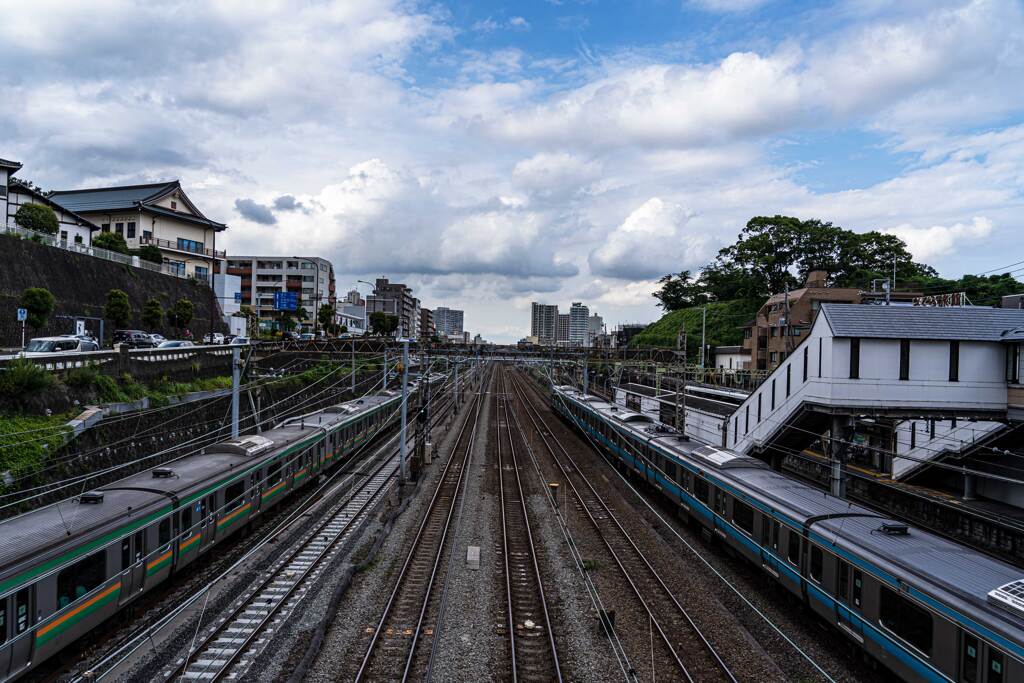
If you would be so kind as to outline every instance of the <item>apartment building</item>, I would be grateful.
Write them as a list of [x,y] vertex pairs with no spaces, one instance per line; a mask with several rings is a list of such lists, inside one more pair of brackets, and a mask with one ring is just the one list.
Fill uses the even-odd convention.
[[436,307],[433,312],[433,316],[434,324],[438,334],[445,337],[453,335],[462,335],[464,328],[464,311],[445,307]]
[[595,341],[600,335],[604,334],[605,330],[603,319],[601,316],[595,313],[589,316],[587,320],[587,335],[585,345],[589,347],[596,345]]
[[404,284],[400,283],[392,283],[386,278],[378,278],[375,282],[374,293],[366,298],[367,317],[376,312],[383,312],[388,315],[396,316],[399,320],[399,325],[396,331],[396,337],[415,339],[418,335],[420,322],[420,301],[413,294],[413,290]]
[[335,278],[332,264],[327,260],[317,257],[294,256],[290,257],[272,256],[232,256],[227,260],[227,273],[241,277],[241,303],[251,307],[259,315],[261,329],[269,330],[274,329],[281,314],[275,309],[275,295],[279,292],[295,292],[298,296],[300,306],[305,309],[308,315],[298,322],[304,331],[310,331],[316,327],[315,318],[321,304],[335,305]]
[[567,313],[558,313],[556,321],[556,331],[555,344],[559,346],[567,346],[571,344],[571,315]]
[[356,289],[348,291],[343,299],[339,300],[336,306],[338,319],[338,323],[345,326],[351,333],[364,333],[368,327],[366,305],[366,301]]
[[540,345],[554,345],[556,341],[557,326],[558,320],[558,309],[557,305],[540,304],[536,302],[532,302],[531,307],[531,336],[537,338]]
[[434,313],[431,309],[421,308],[420,315],[419,339],[432,339],[436,334],[436,330],[434,318]]
[[590,308],[580,302],[572,302],[569,314],[569,335],[568,339],[571,345],[576,346],[582,346],[587,345],[589,309]]
[[54,191],[48,195],[51,200],[62,207],[100,226],[101,231],[119,233],[133,250],[148,245],[160,248],[164,264],[177,274],[208,281],[212,272],[220,272],[226,253],[216,249],[216,235],[227,229],[226,225],[206,217],[187,196],[178,180],[167,182],[137,185]]

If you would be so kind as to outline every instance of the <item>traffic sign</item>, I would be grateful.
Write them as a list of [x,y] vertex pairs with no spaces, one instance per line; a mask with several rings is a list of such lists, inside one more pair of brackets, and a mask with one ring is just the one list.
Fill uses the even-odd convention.
[[23,322],[27,321],[28,313],[27,309],[23,308],[17,308],[17,319],[19,322]]
[[234,299],[235,303],[240,303],[242,300],[242,295],[240,291],[236,292],[234,292]]
[[295,311],[298,307],[298,292],[293,292],[279,291],[275,293],[274,306],[275,310]]

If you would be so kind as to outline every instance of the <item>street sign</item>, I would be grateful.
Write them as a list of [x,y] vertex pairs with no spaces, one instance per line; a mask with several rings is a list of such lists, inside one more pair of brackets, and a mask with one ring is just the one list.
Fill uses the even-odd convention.
[[242,295],[240,291],[236,292],[234,292],[234,299],[235,303],[241,303],[242,299]]
[[81,319],[77,319],[75,322],[75,335],[84,335],[86,332],[85,320]]
[[295,311],[298,307],[298,292],[289,292],[279,291],[275,293],[274,306],[275,310]]
[[19,322],[23,322],[27,321],[28,313],[27,309],[23,308],[17,308],[17,319]]

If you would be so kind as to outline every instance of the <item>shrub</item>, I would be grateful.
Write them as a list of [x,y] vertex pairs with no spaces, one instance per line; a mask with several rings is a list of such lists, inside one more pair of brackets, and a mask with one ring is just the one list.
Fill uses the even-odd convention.
[[132,310],[127,293],[119,289],[112,289],[108,291],[106,306],[104,306],[104,317],[116,327],[125,327],[131,322],[132,316]]
[[144,245],[133,253],[141,258],[140,259],[154,263],[159,265],[163,263],[163,257],[159,248],[153,245]]
[[156,330],[160,328],[163,321],[164,315],[163,307],[159,300],[155,298],[148,298],[144,304],[141,315],[141,322],[148,330]]
[[74,368],[68,371],[64,378],[64,383],[70,387],[79,388],[88,388],[96,385],[101,374],[95,365],[88,365],[82,367]]
[[56,380],[51,373],[28,360],[23,358],[16,358],[8,363],[5,369],[0,372],[0,396],[10,399],[20,399],[48,388],[54,385]]
[[28,313],[27,324],[36,331],[44,327],[50,314],[54,311],[55,298],[50,291],[44,288],[28,288],[23,291],[20,302],[22,307],[27,309]]
[[52,235],[57,233],[59,229],[59,222],[55,213],[50,207],[36,204],[24,204],[17,211],[14,217],[16,224],[22,228]]
[[101,232],[92,239],[92,246],[127,255],[129,251],[127,243],[123,236],[112,232]]

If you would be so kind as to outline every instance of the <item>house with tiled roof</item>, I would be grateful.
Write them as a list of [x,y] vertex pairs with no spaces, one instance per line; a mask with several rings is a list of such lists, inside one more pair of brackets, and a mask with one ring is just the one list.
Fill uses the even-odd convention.
[[15,216],[23,205],[33,204],[46,206],[53,210],[58,222],[58,231],[55,237],[66,243],[90,246],[92,233],[99,230],[99,226],[80,215],[57,204],[44,192],[30,182],[13,176],[23,168],[21,163],[0,159],[0,218],[6,226],[17,227]]
[[217,234],[225,230],[227,226],[204,215],[185,193],[178,180],[168,182],[100,188],[52,191],[49,196],[55,203],[99,225],[101,231],[121,234],[133,250],[148,245],[160,248],[164,263],[180,275],[207,280],[211,271],[222,270],[225,251],[216,249]]
[[10,178],[18,171],[22,168],[22,163],[0,158],[0,217],[6,218],[8,215],[8,209],[7,205],[8,201],[9,186]]

